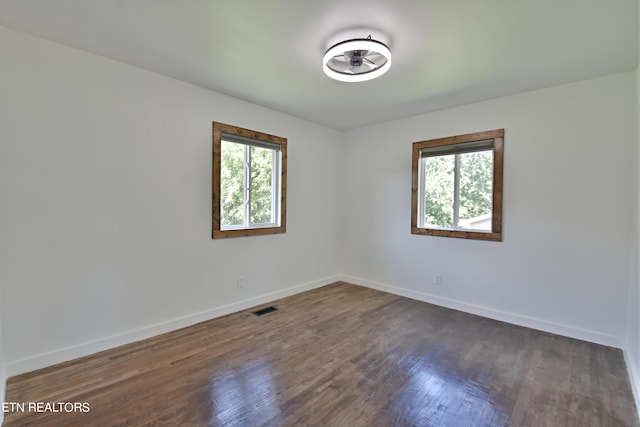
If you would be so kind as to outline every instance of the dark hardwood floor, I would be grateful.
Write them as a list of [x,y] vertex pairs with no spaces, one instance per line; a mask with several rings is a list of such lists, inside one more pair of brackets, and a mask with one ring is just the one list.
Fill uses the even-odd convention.
[[4,426],[136,426],[157,425],[180,426],[517,426],[639,426],[638,418],[621,350],[524,328],[345,283],[337,283],[273,302],[280,310],[257,318],[247,310],[101,353],[8,379],[6,402],[88,402],[91,412],[53,413],[6,412]]

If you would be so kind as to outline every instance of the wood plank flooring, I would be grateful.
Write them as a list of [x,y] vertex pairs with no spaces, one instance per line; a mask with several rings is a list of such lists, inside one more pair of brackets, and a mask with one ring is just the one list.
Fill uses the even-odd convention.
[[621,350],[528,329],[341,282],[273,302],[280,310],[257,318],[248,310],[35,372],[15,377],[8,380],[6,402],[88,402],[91,412],[53,413],[6,412],[4,426],[350,426],[639,426],[638,418]]

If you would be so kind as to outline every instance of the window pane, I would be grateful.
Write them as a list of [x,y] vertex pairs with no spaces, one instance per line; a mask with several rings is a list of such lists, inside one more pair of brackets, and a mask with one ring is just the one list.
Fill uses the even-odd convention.
[[460,190],[459,213],[459,227],[462,228],[491,231],[493,164],[493,151],[481,151],[476,152],[460,154]]
[[221,178],[220,185],[221,189],[220,193],[221,211],[221,227],[226,227],[238,225],[243,225],[244,221],[244,149],[245,145],[230,142],[222,140],[221,143]]
[[422,159],[423,163],[425,180],[424,185],[424,226],[431,228],[453,228],[454,183],[455,155],[448,155],[443,156],[429,157]]
[[274,150],[255,146],[251,146],[251,173],[250,198],[251,202],[250,211],[250,222],[253,224],[262,224],[275,222],[275,215],[273,212],[273,199],[274,195],[273,182],[273,172],[274,166],[273,162],[274,154]]

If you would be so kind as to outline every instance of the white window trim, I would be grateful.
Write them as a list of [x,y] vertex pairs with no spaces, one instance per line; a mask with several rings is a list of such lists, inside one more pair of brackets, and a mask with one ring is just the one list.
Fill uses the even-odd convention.
[[[281,191],[280,179],[281,175],[281,151],[279,147],[265,147],[264,144],[254,144],[249,141],[245,142],[239,142],[232,140],[223,135],[222,142],[240,144],[244,146],[243,183],[243,224],[223,225],[220,226],[221,230],[236,230],[279,227]],[[270,222],[264,223],[251,223],[251,154],[251,147],[255,147],[268,148],[272,150],[272,171],[271,176],[272,180],[271,187],[272,194],[271,201],[271,218]]]
[[[491,233],[493,230],[487,230],[466,228],[459,225],[460,220],[459,216],[460,206],[460,153],[454,153],[454,191],[453,210],[452,227],[442,227],[432,226],[425,223],[425,213],[426,201],[424,185],[426,180],[425,163],[427,158],[421,158],[419,167],[418,204],[418,227],[422,229],[454,230],[471,231],[481,233]],[[489,149],[481,149],[472,152],[477,152],[490,151]]]

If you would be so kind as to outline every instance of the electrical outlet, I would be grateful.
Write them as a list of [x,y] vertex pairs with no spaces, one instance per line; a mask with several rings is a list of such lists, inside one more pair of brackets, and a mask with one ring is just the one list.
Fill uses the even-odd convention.
[[242,276],[238,276],[237,279],[236,284],[237,282],[237,288],[244,288],[244,277]]
[[441,274],[439,274],[435,276],[434,280],[434,284],[440,286],[444,285],[443,284],[443,275]]

